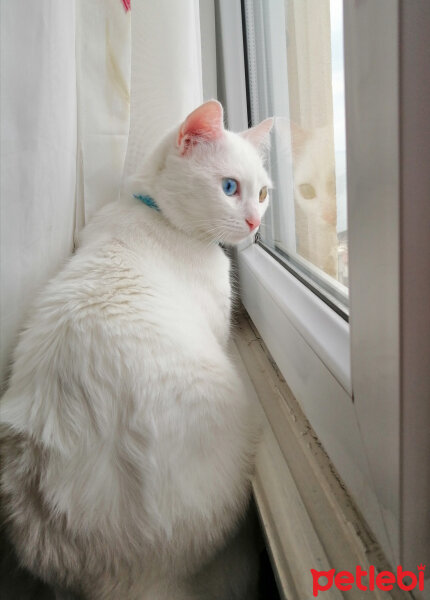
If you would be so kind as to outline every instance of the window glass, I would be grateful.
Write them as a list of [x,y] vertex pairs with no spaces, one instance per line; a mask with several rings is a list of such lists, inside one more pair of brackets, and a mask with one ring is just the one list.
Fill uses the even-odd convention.
[[249,97],[252,122],[256,123],[267,116],[275,115],[276,119],[273,133],[270,166],[274,189],[271,194],[272,202],[259,233],[259,242],[282,263],[342,314],[347,315],[348,291],[348,258],[344,89],[342,0],[273,0],[267,3],[251,0],[245,2],[245,15]]

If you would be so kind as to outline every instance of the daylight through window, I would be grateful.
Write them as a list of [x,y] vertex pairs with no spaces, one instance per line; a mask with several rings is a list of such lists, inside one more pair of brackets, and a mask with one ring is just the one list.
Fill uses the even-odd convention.
[[274,185],[271,207],[260,230],[260,243],[315,291],[341,313],[347,315],[348,293],[348,257],[344,88],[342,0],[284,0],[265,4],[252,0],[245,3],[249,99],[253,124],[272,114],[277,116],[273,133],[270,167]]

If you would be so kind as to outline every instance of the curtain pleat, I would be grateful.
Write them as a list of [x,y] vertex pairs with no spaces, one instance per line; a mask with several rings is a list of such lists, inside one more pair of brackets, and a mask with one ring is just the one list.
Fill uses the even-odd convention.
[[1,107],[0,190],[0,216],[1,238],[0,267],[0,317],[1,339],[0,370],[1,380],[4,384],[13,347],[28,307],[40,286],[56,273],[65,258],[72,251],[75,213],[76,153],[77,128],[76,122],[75,6],[75,2],[68,0],[39,0],[35,3],[24,0],[0,2],[1,40],[0,103]]
[[130,108],[130,70],[131,48],[130,13],[126,11],[121,0],[76,0],[77,12],[76,45],[78,108],[77,200],[76,207],[76,228],[77,232],[101,206],[118,198],[128,140]]
[[139,169],[139,163],[150,148],[166,131],[176,124],[203,101],[199,7],[199,0],[185,0],[180,2],[168,0],[135,0],[131,5],[132,49],[131,72],[131,102],[130,131],[125,168],[125,176],[133,175]]

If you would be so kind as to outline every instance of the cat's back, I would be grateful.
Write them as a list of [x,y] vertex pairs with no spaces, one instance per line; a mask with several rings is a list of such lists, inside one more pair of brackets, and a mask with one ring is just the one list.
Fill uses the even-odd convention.
[[91,366],[93,373],[104,373],[107,378],[119,376],[118,369],[135,368],[136,359],[150,362],[174,349],[184,355],[218,352],[228,336],[230,301],[228,260],[220,248],[212,246],[197,252],[193,242],[163,224],[163,218],[142,206],[116,204],[104,208],[84,231],[79,249],[62,270],[42,291],[36,301],[15,353],[15,364],[11,384],[26,380],[33,384],[56,369],[64,372],[64,377],[75,368],[82,374]]
[[81,247],[76,261],[64,275],[67,280],[73,279],[77,273],[78,284],[75,290],[78,311],[82,319],[89,315],[97,320],[109,318],[105,323],[109,328],[116,322],[127,328],[139,326],[147,334],[163,335],[165,339],[175,339],[176,343],[189,339],[192,332],[199,336],[215,337],[223,346],[228,336],[230,304],[229,260],[218,245],[202,243],[171,227],[160,214],[133,201],[113,203],[101,211],[92,224],[84,230]]
[[145,326],[148,330],[154,327],[158,317],[161,322],[174,314],[177,320],[192,318],[196,320],[201,309],[206,310],[211,295],[216,302],[230,295],[229,272],[229,262],[223,251],[216,245],[200,245],[168,226],[159,215],[135,204],[123,204],[119,202],[105,207],[84,230],[81,236],[78,250],[61,271],[46,287],[36,300],[31,326],[52,316],[57,325],[84,322],[88,328],[92,321],[102,323],[114,330],[116,323]]

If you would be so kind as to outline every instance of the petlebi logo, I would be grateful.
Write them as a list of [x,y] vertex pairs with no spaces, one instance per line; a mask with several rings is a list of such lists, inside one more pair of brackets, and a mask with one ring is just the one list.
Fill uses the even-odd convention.
[[334,568],[327,571],[319,571],[311,569],[313,581],[313,596],[316,597],[322,592],[329,590],[334,586],[341,591],[346,591],[351,590],[353,586],[362,591],[372,591],[376,589],[384,591],[391,591],[395,585],[401,590],[408,591],[416,589],[424,591],[424,573],[426,566],[422,564],[417,566],[417,574],[411,571],[406,570],[400,565],[396,568],[396,573],[389,571],[384,571],[378,572],[374,566],[370,566],[368,571],[357,565],[354,573],[347,571],[340,571],[336,573]]

